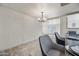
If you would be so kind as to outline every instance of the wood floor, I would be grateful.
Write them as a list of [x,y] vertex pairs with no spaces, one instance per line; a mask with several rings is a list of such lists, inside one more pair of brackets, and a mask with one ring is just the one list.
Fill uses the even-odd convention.
[[41,52],[39,44],[39,41],[38,40],[34,40],[34,41],[20,45],[10,49],[9,49],[5,51],[9,53],[9,55],[14,56],[41,56],[42,55]]

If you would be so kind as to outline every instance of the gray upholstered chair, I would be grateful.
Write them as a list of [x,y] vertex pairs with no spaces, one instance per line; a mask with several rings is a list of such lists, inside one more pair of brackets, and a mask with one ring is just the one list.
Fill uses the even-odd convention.
[[40,36],[39,39],[40,46],[42,53],[43,56],[55,56],[64,55],[65,54],[65,50],[63,46],[57,44],[52,42],[52,41],[48,35],[42,35],[44,36]]
[[61,45],[65,46],[65,38],[60,37],[59,33],[57,32],[55,32],[56,42]]
[[76,31],[68,31],[69,36],[76,36]]

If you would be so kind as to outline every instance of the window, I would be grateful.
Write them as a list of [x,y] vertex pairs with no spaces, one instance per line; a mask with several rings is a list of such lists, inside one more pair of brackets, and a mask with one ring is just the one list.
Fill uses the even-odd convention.
[[46,34],[54,34],[52,33],[56,32],[60,33],[60,19],[59,18],[57,19],[48,20],[48,21],[43,23],[43,33]]

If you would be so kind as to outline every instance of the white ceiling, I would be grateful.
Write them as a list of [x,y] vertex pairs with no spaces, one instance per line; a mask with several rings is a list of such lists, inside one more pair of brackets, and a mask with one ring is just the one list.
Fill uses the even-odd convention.
[[0,5],[1,5],[5,7],[13,10],[18,12],[23,13],[32,17],[36,18],[41,17],[41,12],[43,11],[44,12],[44,16],[50,19],[54,17],[55,17],[63,15],[70,13],[76,12],[79,11],[79,4],[77,3],[72,3],[62,7],[61,8],[60,3],[3,3],[1,4]]
[[60,9],[60,4],[58,3],[15,3],[13,4],[9,3],[11,4],[5,3],[7,4],[2,4],[2,6],[5,6],[14,10],[18,11],[22,13],[24,13],[30,16],[34,17],[38,18],[36,17],[41,17],[41,12],[43,11],[44,12],[44,16],[48,18],[52,17],[54,13],[54,15],[59,11],[57,11],[59,7]]

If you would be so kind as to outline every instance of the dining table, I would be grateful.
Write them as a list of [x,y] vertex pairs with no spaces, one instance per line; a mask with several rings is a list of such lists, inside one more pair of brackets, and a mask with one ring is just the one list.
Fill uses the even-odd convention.
[[72,36],[66,36],[65,39],[65,52],[68,57],[69,55],[72,56],[79,56],[79,35],[78,37]]

